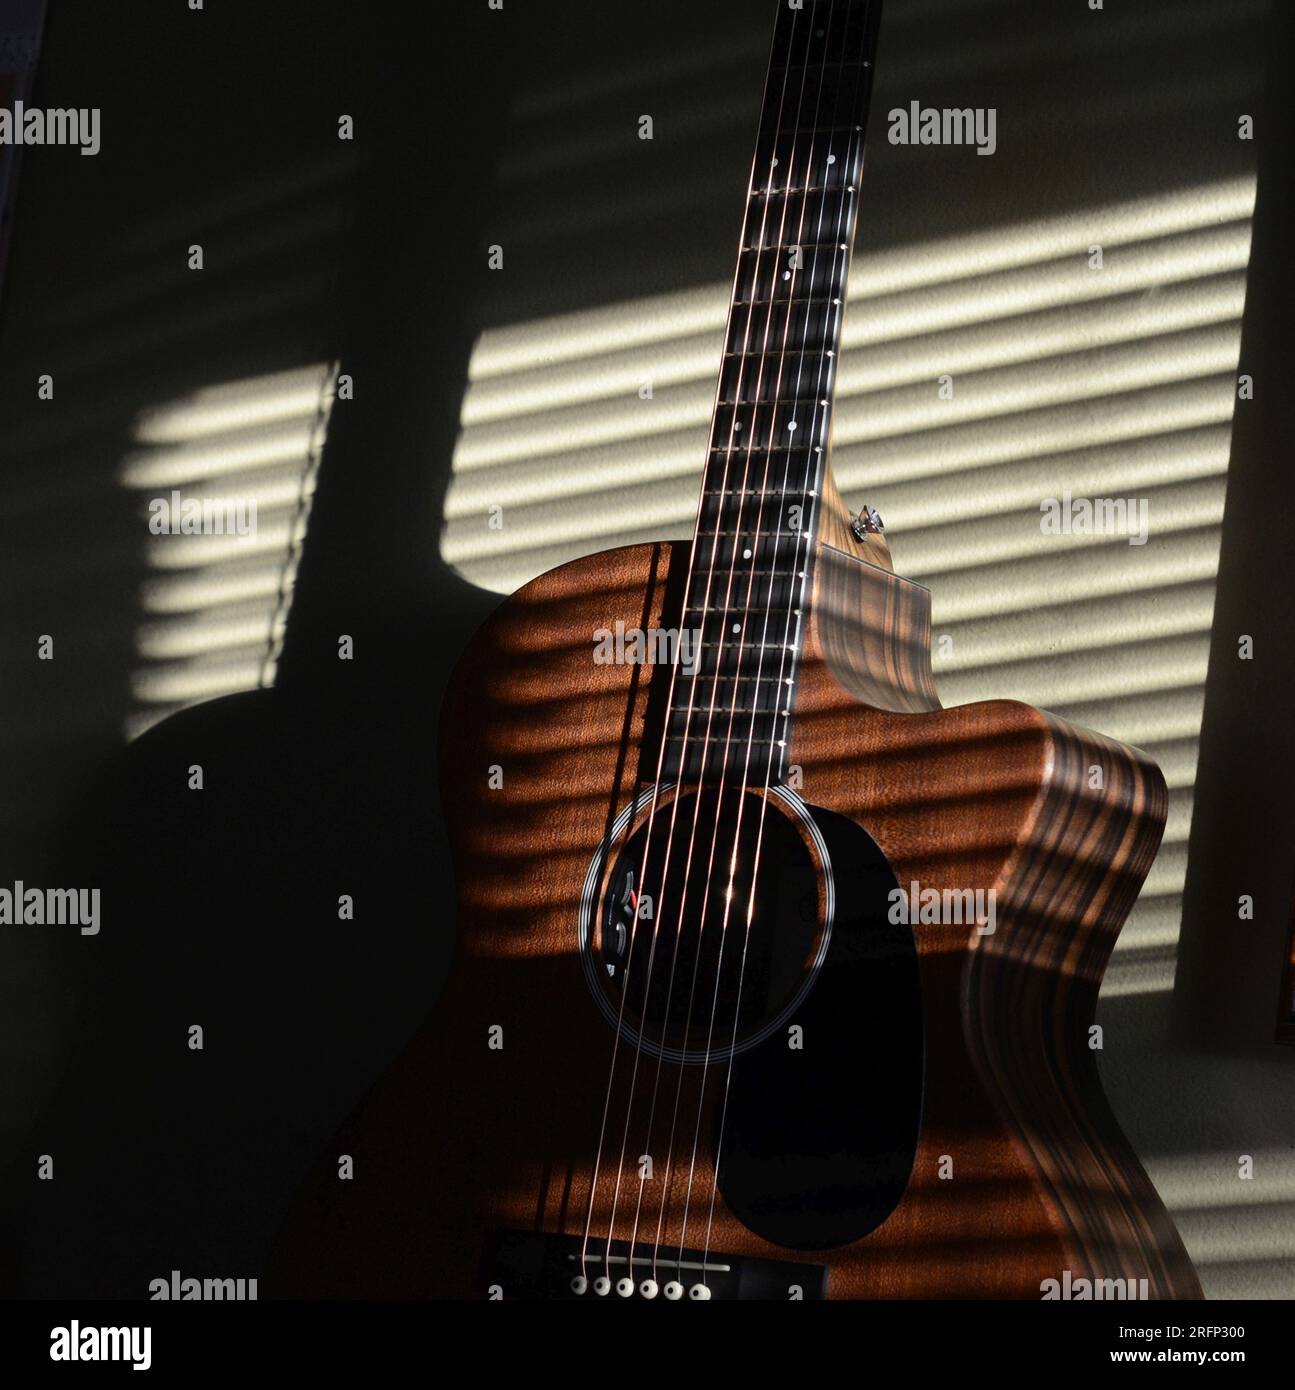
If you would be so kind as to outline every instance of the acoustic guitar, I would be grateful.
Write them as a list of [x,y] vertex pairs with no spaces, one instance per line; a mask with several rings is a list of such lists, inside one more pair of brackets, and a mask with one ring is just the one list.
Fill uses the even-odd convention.
[[860,187],[881,0],[779,0],[694,534],[690,542],[634,545],[567,564],[527,584],[499,609],[463,654],[442,714],[442,788],[456,866],[460,943],[435,1020],[350,1119],[281,1233],[275,1290],[300,1294],[667,1302],[719,1299],[1200,1297],[1183,1243],[1103,1098],[1096,1066],[1095,998],[1114,939],[1153,860],[1167,815],[1164,779],[1145,755],[1012,700],[942,709],[931,676],[929,591],[894,574],[878,514],[847,510],[828,469],[833,386]]

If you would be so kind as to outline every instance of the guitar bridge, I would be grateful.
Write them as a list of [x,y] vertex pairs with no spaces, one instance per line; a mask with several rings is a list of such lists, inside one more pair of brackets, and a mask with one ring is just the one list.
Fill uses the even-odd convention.
[[587,1250],[581,1236],[504,1232],[494,1235],[485,1267],[492,1297],[524,1301],[657,1302],[736,1300],[825,1301],[828,1269],[817,1264],[769,1260],[669,1246],[657,1249],[650,1242],[638,1241],[631,1252],[628,1241],[613,1241],[609,1251],[604,1240],[590,1240]]

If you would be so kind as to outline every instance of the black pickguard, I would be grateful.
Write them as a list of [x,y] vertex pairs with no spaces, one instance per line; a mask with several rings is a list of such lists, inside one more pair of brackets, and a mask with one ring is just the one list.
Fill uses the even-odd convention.
[[[910,925],[889,922],[890,892],[898,886],[888,862],[868,833],[844,817],[812,807],[812,813],[828,844],[836,888],[836,917],[829,951],[815,986],[785,1028],[734,1061],[720,1151],[719,1187],[728,1206],[751,1231],[772,1243],[795,1250],[827,1249],[852,1242],[875,1230],[898,1205],[910,1178],[920,1129],[924,1072],[924,1023],[917,950]],[[802,1047],[789,1047],[789,1027],[803,1029]]]

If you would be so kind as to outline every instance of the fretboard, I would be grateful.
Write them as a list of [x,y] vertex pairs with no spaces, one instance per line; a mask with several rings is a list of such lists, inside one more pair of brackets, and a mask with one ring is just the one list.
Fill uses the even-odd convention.
[[865,126],[882,0],[780,0],[750,180],[681,625],[694,634],[692,671],[676,671],[667,724],[667,776],[692,781],[726,779],[760,787],[784,781],[830,427],[835,370],[863,165]]

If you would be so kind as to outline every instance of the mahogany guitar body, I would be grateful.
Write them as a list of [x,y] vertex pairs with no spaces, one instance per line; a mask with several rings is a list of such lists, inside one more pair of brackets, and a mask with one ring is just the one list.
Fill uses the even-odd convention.
[[[773,1298],[1041,1298],[1047,1280],[1131,1280],[1128,1297],[1199,1298],[1200,1288],[1179,1237],[1102,1096],[1089,1034],[1103,966],[1158,847],[1167,801],[1159,770],[1139,753],[1010,700],[941,709],[929,674],[929,597],[839,528],[818,549],[789,760],[796,775],[769,818],[812,871],[831,854],[835,942],[802,997],[769,1009],[765,1039],[720,1061],[638,1054],[622,1042],[609,1088],[618,1016],[599,980],[617,961],[597,918],[619,844],[635,830],[653,785],[653,689],[669,668],[593,660],[599,630],[670,629],[688,545],[642,545],[594,556],[546,573],[506,601],[464,653],[443,713],[442,791],[457,873],[459,954],[432,1023],[354,1114],[282,1234],[277,1292],[316,1296],[563,1297],[585,1233],[631,1241],[640,1260],[673,1248],[767,1264]],[[977,892],[996,904],[993,922],[888,924],[878,904],[908,884]],[[655,1140],[646,1184],[636,1139],[655,1095],[658,1134],[673,1112],[678,1143]],[[819,894],[800,922],[810,958],[827,910]],[[356,1179],[337,1181],[338,1152],[355,1156]],[[555,1268],[539,1269],[544,1236]]]

